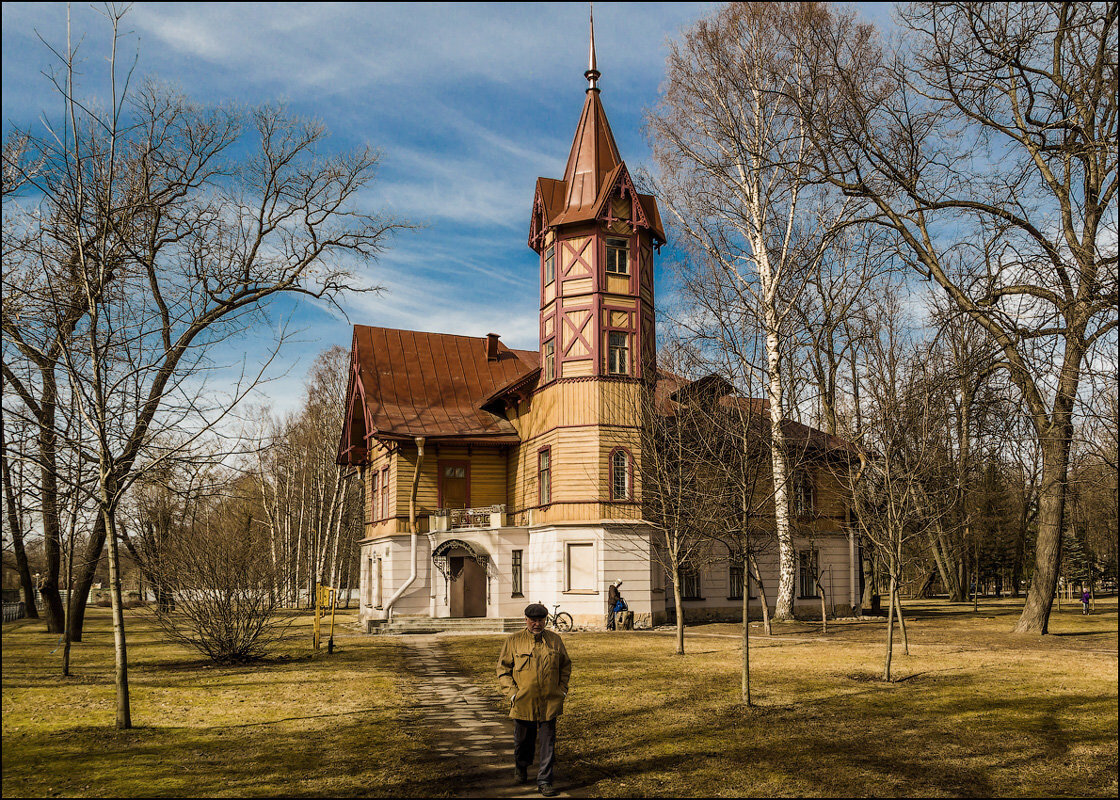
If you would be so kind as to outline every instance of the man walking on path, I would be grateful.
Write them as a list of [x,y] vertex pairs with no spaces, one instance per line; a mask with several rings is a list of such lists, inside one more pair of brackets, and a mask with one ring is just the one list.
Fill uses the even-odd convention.
[[563,709],[571,671],[571,661],[560,636],[544,629],[548,611],[545,606],[535,603],[525,608],[526,628],[506,638],[497,663],[497,675],[502,691],[511,701],[510,717],[515,720],[515,767],[517,780],[528,783],[528,773],[539,738],[538,792],[549,798],[557,793],[553,786],[556,722]]

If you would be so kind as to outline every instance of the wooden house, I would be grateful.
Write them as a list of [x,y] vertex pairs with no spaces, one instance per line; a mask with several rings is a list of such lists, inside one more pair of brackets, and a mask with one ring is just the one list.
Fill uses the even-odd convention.
[[[600,97],[592,36],[587,93],[562,179],[538,178],[532,203],[528,243],[539,258],[540,347],[535,352],[508,348],[495,333],[482,338],[355,325],[346,415],[337,461],[358,469],[365,489],[366,529],[361,542],[360,616],[371,628],[390,619],[464,618],[519,619],[526,604],[535,601],[567,611],[581,624],[603,624],[608,584],[618,579],[639,623],[659,622],[666,616],[665,571],[651,558],[654,536],[642,513],[641,392],[655,380],[654,254],[666,240],[655,198],[638,192],[616,146]],[[823,527],[814,558],[837,562],[832,587],[846,606],[855,601],[845,576],[856,574],[842,525],[843,505],[838,493],[819,482],[810,494],[828,511],[813,522]],[[688,604],[706,613],[737,606],[734,573],[710,568],[691,579]]]

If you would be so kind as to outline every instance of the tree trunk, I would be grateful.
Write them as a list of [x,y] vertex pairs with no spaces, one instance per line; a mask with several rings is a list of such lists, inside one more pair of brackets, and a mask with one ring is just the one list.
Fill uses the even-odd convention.
[[674,568],[674,599],[676,618],[676,653],[679,655],[684,655],[684,630],[683,607],[681,592],[680,568],[678,563]]
[[752,554],[749,558],[751,567],[754,573],[753,577],[758,588],[764,631],[767,636],[772,636],[772,627],[765,590],[755,558]]
[[87,542],[81,569],[78,576],[76,591],[72,585],[68,593],[70,637],[73,642],[81,642],[84,623],[84,618],[89,596],[105,544],[105,531],[103,515],[98,514],[94,520],[93,529]]
[[[750,611],[749,594],[749,578],[744,583],[743,589],[742,608],[743,618],[742,653],[741,696],[745,705],[751,706],[750,679],[749,640]],[[750,575],[748,565],[744,563],[744,574]]]
[[1022,613],[1014,629],[1014,633],[1046,634],[1059,572],[1061,535],[1064,519],[1070,436],[1060,434],[1042,443],[1042,470],[1039,495],[1038,531],[1035,549],[1035,565]]
[[[774,615],[776,620],[788,620],[794,618],[793,603],[795,587],[796,562],[789,513],[789,472],[784,435],[781,425],[782,417],[783,386],[781,374],[777,317],[772,302],[764,303],[767,329],[765,338],[768,369],[768,398],[770,413],[771,459],[774,493],[775,519],[779,556],[779,580]],[[767,273],[763,286],[768,286],[772,280]]]
[[904,653],[909,656],[908,636],[904,620],[903,613],[901,606],[899,594],[896,589],[893,599],[904,646]]
[[35,596],[35,588],[25,550],[22,526],[22,516],[17,505],[6,449],[3,439],[3,430],[0,428],[0,474],[2,474],[3,488],[8,507],[7,520],[13,543],[13,548],[27,617],[33,619],[39,618]]
[[891,664],[893,652],[893,632],[894,626],[893,622],[894,608],[893,598],[896,590],[896,580],[893,571],[890,578],[890,593],[891,599],[888,603],[888,609],[886,645],[885,658],[883,674],[883,680],[889,682],[892,680],[891,675]]
[[119,564],[119,556],[116,538],[115,521],[112,510],[104,506],[101,513],[105,520],[105,527],[108,532],[109,577],[113,622],[115,665],[116,708],[116,726],[119,730],[132,728],[127,667],[127,656]]

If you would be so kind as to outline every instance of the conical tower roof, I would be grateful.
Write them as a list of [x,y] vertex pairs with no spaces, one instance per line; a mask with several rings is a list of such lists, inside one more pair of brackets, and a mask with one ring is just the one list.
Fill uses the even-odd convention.
[[[568,158],[563,179],[538,178],[533,215],[530,225],[529,245],[539,251],[544,230],[559,225],[594,220],[602,214],[609,194],[619,183],[634,189],[621,157],[600,98],[598,83],[600,73],[597,68],[592,18],[591,25],[588,69],[583,75],[588,81],[585,101]],[[634,192],[641,208],[635,219],[638,224],[649,227],[657,243],[664,243],[665,237],[654,197]]]
[[598,89],[589,89],[575,135],[563,178],[566,188],[564,208],[559,210],[566,216],[583,217],[592,212],[602,191],[617,168],[623,163],[600,99]]

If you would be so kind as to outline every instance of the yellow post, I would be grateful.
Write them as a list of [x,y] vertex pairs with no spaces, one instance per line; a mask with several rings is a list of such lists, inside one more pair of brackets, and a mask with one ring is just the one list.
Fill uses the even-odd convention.
[[333,653],[334,644],[333,637],[333,633],[335,621],[335,614],[337,606],[338,592],[337,586],[329,589],[330,594],[331,614],[330,630],[328,644],[328,653]]
[[321,601],[322,593],[320,584],[316,581],[315,602],[315,614],[313,626],[313,647],[316,652],[320,649],[320,623]]

